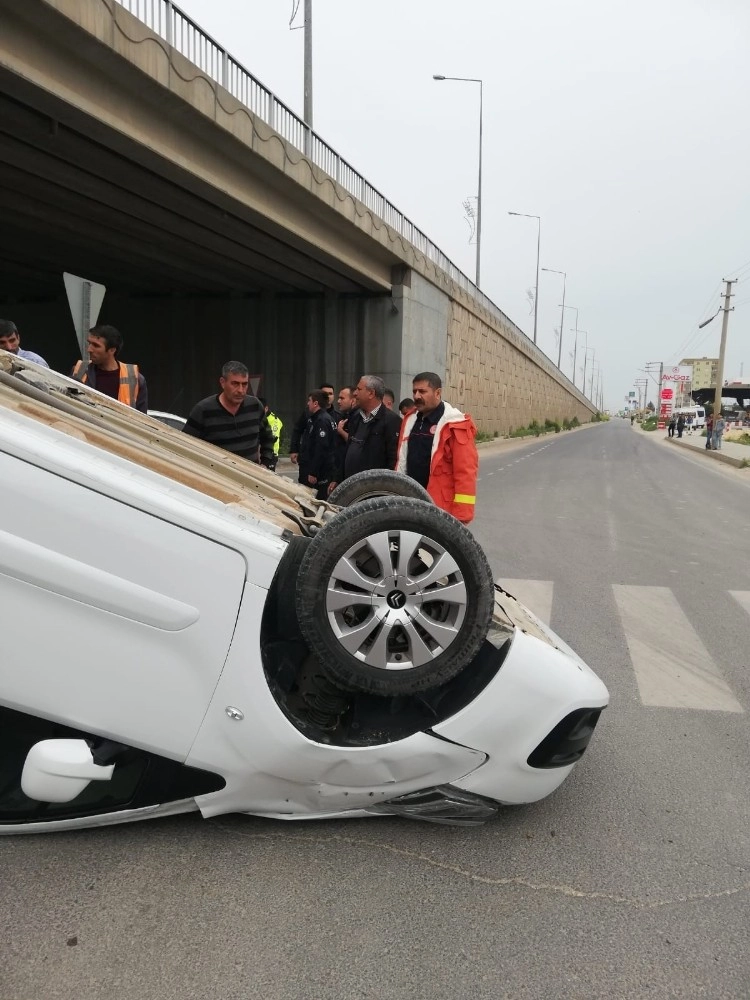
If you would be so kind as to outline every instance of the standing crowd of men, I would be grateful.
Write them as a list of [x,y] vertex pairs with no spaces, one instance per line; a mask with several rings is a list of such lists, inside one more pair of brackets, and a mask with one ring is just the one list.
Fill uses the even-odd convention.
[[[436,373],[427,371],[415,375],[412,386],[413,397],[402,400],[395,410],[395,395],[378,376],[366,374],[355,385],[342,387],[336,397],[334,386],[328,382],[308,394],[306,409],[295,422],[291,436],[290,459],[298,466],[298,482],[315,490],[317,499],[326,500],[339,483],[365,470],[395,470],[422,484],[436,505],[466,523],[474,516],[478,462],[475,422],[442,398],[442,381]],[[230,361],[224,364],[219,381],[220,391],[195,403],[183,428],[184,433],[205,440],[241,458],[276,470],[282,423],[263,399],[251,394],[249,370],[242,362]],[[114,326],[99,323],[90,330],[87,341],[88,361],[78,360],[71,373],[73,378],[144,413],[148,411],[148,392],[145,379],[137,365],[120,361],[124,338]],[[0,348],[49,368],[43,357],[21,348],[19,331],[12,321],[0,319]]]
[[476,427],[472,419],[442,399],[442,381],[435,372],[421,372],[414,377],[412,385],[413,398],[403,399],[395,411],[395,395],[377,375],[363,375],[356,385],[342,388],[337,397],[338,410],[333,404],[335,389],[328,383],[308,395],[307,411],[295,422],[289,458],[298,465],[300,483],[315,488],[317,499],[326,499],[340,482],[360,472],[376,469],[395,470],[419,482],[437,505],[465,523],[472,521],[475,506],[478,457],[475,441]]

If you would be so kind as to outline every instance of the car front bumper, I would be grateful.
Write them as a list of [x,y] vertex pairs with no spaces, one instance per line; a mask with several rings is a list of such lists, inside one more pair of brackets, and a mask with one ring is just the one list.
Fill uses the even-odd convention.
[[563,782],[585,749],[601,710],[608,704],[609,694],[603,682],[560,638],[511,596],[499,591],[496,602],[497,613],[511,619],[515,627],[512,643],[501,668],[479,697],[454,716],[434,727],[434,732],[444,738],[486,753],[487,760],[470,774],[452,783],[456,787],[508,804],[536,801],[551,793]]

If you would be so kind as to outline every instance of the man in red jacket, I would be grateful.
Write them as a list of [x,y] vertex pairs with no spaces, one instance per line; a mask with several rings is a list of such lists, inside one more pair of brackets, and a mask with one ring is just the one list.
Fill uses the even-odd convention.
[[435,372],[424,372],[414,376],[413,385],[414,410],[404,418],[399,439],[396,470],[409,475],[425,487],[436,505],[466,524],[473,519],[475,509],[478,456],[475,441],[476,427],[472,419],[442,399],[442,381]]

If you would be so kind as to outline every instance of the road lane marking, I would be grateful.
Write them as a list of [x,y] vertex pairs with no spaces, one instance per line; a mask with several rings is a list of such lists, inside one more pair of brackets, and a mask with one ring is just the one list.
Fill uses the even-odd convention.
[[742,713],[744,709],[737,700],[670,589],[663,587],[612,585],[643,704],[650,706],[699,709]]
[[548,581],[529,579],[503,579],[499,581],[502,587],[530,610],[546,625],[550,625],[554,585],[552,581]]

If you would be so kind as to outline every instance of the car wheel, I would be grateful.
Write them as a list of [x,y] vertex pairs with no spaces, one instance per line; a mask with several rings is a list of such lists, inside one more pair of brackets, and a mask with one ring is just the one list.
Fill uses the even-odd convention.
[[486,556],[470,532],[455,518],[438,508],[413,499],[389,497],[366,500],[342,511],[311,539],[299,568],[296,592],[297,617],[304,638],[331,680],[348,690],[387,696],[410,694],[445,684],[473,660],[488,634],[494,606],[494,581]]
[[373,469],[357,473],[341,482],[329,495],[328,500],[333,504],[344,507],[369,499],[386,496],[396,496],[407,497],[432,503],[432,499],[424,487],[415,480],[401,473],[385,469]]

